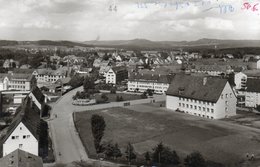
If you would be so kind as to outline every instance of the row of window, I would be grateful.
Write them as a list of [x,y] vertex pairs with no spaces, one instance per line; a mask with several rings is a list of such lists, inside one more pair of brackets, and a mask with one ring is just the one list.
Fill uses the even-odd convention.
[[12,81],[14,80],[10,81],[11,84],[25,84],[25,81]]
[[25,86],[17,85],[9,85],[9,88],[18,88],[25,89]]
[[209,105],[214,106],[214,103],[202,101],[192,99],[179,97],[179,100],[184,101],[195,103],[201,104],[205,104]]
[[[212,117],[201,114],[194,113],[195,116],[197,116],[210,119],[214,119],[214,117],[210,116]],[[190,112],[185,112],[188,113]]]
[[[30,138],[30,135],[23,135],[23,139],[27,139]],[[13,141],[15,139],[19,139],[19,136],[12,136]]]
[[[232,98],[232,93],[228,94],[225,94],[225,98],[228,98],[228,97]],[[222,95],[221,93],[221,99],[223,99],[224,97],[223,93]]]
[[205,111],[209,112],[214,113],[214,109],[210,108],[212,109],[208,108],[199,106],[186,104],[186,105],[183,103],[179,103],[179,107],[186,108],[184,107],[188,108],[201,111]]

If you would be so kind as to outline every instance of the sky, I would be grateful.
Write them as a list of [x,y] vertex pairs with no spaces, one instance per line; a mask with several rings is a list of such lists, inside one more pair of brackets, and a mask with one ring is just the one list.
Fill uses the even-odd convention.
[[[203,38],[230,39],[253,39],[260,40],[260,4],[260,0],[177,0],[83,0],[0,0],[0,39],[7,40],[65,40],[78,41],[101,40],[111,40],[146,39],[156,41],[181,41],[185,40],[189,41],[196,40]],[[248,6],[243,4],[248,2]]]

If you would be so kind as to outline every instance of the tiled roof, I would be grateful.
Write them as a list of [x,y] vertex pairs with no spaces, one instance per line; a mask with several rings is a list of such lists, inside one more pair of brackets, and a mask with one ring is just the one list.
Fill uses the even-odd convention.
[[39,157],[32,154],[19,149],[17,149],[4,157],[0,159],[0,166],[3,167],[43,167],[43,163],[42,158]]
[[[181,75],[177,74],[174,78],[171,84],[170,85],[168,90],[166,94],[169,95],[194,99],[199,100],[211,102],[217,102],[225,86],[228,81],[225,79],[223,79],[215,77],[203,77],[199,76]],[[206,81],[205,85],[203,85],[203,81]]]
[[159,75],[147,74],[133,73],[135,74],[130,74],[130,76],[128,80],[131,81],[147,82],[151,82],[164,83],[170,83],[173,77],[173,75]]
[[32,90],[31,92],[41,105],[42,104],[43,104],[45,100],[45,97],[41,91],[36,85]]
[[13,119],[11,124],[8,128],[6,135],[2,138],[1,142],[4,143],[16,128],[21,122],[24,124],[36,139],[39,140],[39,136],[40,120],[41,122],[39,114],[35,111],[33,107],[31,107],[31,101],[29,97],[26,97],[21,107],[18,108],[14,118]]
[[255,92],[260,93],[260,79],[248,78],[247,79],[246,88],[247,86],[246,91],[249,92]]
[[17,73],[10,73],[12,74],[8,73],[1,73],[0,76],[0,80],[3,80],[3,78],[8,77],[9,80],[22,80],[31,81],[33,77],[33,75],[31,74]]

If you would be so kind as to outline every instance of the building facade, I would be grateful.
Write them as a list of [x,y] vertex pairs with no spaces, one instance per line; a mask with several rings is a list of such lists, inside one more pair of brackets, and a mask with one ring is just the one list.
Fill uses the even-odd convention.
[[43,69],[38,69],[34,71],[33,74],[36,78],[37,79],[37,83],[44,83],[48,82],[51,83],[55,83],[58,79],[65,78],[66,76],[66,71],[60,70]]
[[170,75],[163,75],[145,74],[138,74],[136,73],[132,75],[131,74],[128,80],[127,87],[128,85],[128,91],[138,91],[143,92],[149,89],[153,90],[156,93],[162,94],[164,93],[168,90],[170,82],[172,78],[172,76]]
[[37,83],[37,82],[34,76],[30,74],[20,74],[13,73],[9,74],[4,74],[0,75],[2,78],[0,80],[0,90],[13,90],[26,91],[30,91]]
[[128,72],[124,66],[118,66],[110,68],[110,70],[108,70],[108,71],[105,75],[106,79],[106,83],[117,84],[121,82],[122,81],[123,81],[128,78]]
[[167,92],[166,101],[166,105],[167,109],[178,111],[181,111],[188,114],[192,115],[206,118],[211,119],[219,119],[228,117],[236,115],[236,104],[237,100],[235,94],[227,80],[213,77],[205,77],[180,75],[176,75],[173,80]]

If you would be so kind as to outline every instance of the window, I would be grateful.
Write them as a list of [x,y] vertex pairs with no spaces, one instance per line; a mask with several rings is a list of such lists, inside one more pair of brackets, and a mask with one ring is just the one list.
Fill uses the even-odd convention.
[[181,97],[179,97],[179,100],[181,100]]
[[183,107],[185,107],[185,105],[186,104],[182,103]]
[[27,135],[27,138],[30,138],[30,135]]
[[230,98],[232,98],[232,93],[230,93]]
[[205,107],[203,107],[203,111],[205,111]]
[[197,106],[194,106],[194,109],[197,110]]
[[23,139],[27,138],[26,137],[26,135],[23,135]]
[[19,139],[19,136],[15,136],[15,139]]
[[226,98],[228,98],[228,94],[225,94]]
[[223,99],[223,94],[221,94],[221,99]]
[[23,146],[23,144],[19,144],[19,145],[20,150]]
[[211,109],[211,113],[214,113],[214,109]]
[[213,117],[210,118],[213,119]]
[[189,106],[190,105],[186,104],[186,107],[189,108]]
[[194,106],[190,105],[190,108],[193,109],[193,107]]
[[209,119],[209,116],[206,117]]
[[179,106],[181,106],[181,103],[179,103]]
[[15,139],[15,136],[12,136],[12,139]]
[[205,115],[202,116],[205,117]]
[[199,110],[201,110],[201,107],[199,105]]
[[208,113],[210,111],[208,107],[207,110]]
[[22,127],[20,127],[20,130],[22,130]]
[[228,110],[228,108],[226,106],[225,109],[226,113]]
[[225,104],[228,105],[228,101],[225,101]]

